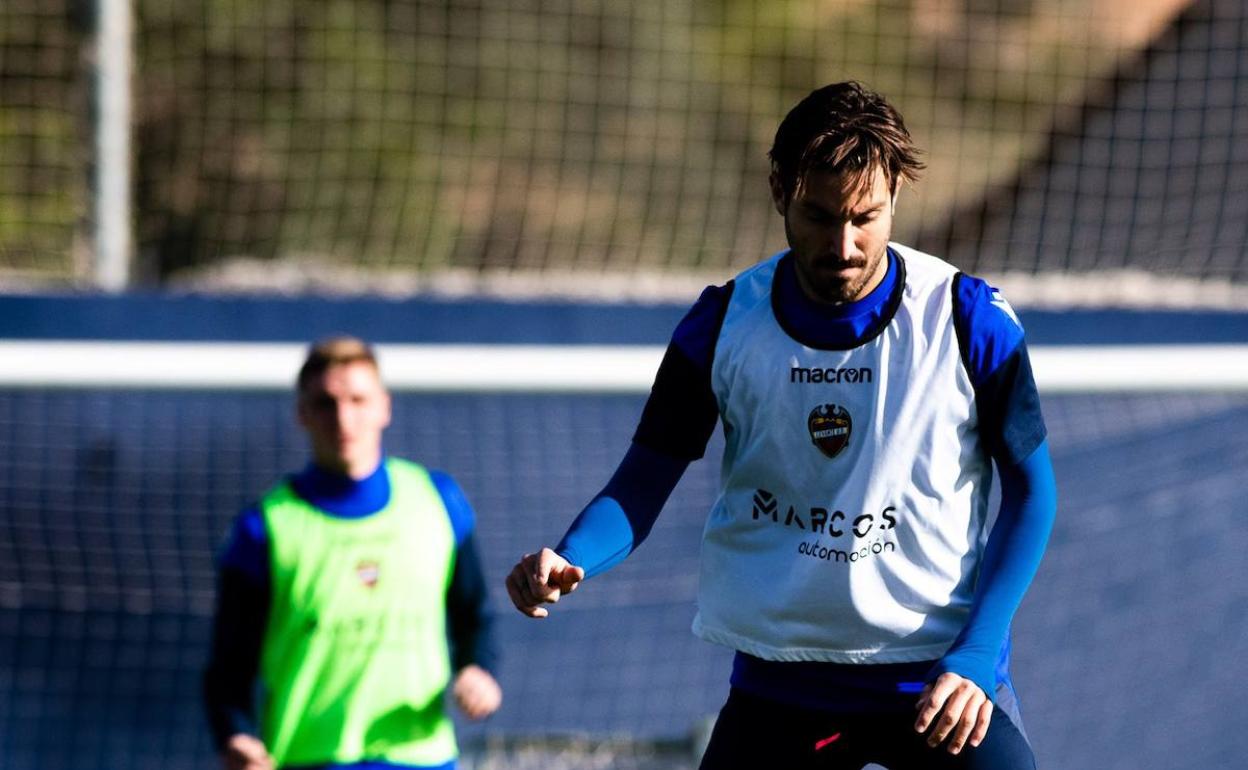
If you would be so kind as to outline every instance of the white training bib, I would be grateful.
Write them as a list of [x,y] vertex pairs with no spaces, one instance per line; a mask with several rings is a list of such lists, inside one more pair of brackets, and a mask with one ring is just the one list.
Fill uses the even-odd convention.
[[986,537],[991,465],[980,443],[973,387],[961,359],[951,291],[956,268],[936,258],[893,243],[901,268],[902,295],[891,320],[877,336],[848,351],[806,347],[784,331],[773,310],[772,285],[780,254],[738,275],[719,336],[711,372],[726,435],[721,491],[704,529],[698,613],[693,630],[700,637],[767,660],[886,663],[936,659],[945,652],[964,625],[974,591],[975,569]]

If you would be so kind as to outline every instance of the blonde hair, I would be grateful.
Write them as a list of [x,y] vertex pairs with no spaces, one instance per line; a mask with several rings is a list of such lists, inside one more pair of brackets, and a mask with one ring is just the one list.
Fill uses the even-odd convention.
[[361,362],[366,363],[379,372],[379,368],[376,356],[371,345],[361,339],[347,335],[339,335],[323,339],[312,344],[298,374],[297,387],[301,392],[311,380],[322,375],[332,367]]

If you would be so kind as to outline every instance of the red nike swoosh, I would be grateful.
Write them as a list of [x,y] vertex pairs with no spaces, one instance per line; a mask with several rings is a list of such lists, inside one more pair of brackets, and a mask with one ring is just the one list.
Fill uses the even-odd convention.
[[841,737],[841,733],[834,734],[815,743],[815,750],[818,751],[822,749],[836,741]]

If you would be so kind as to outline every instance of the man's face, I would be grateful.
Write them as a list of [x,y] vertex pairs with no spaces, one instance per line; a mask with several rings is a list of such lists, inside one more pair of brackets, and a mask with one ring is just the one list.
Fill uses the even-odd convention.
[[377,370],[367,362],[360,361],[331,366],[321,376],[312,378],[300,391],[298,401],[298,417],[309,438],[316,464],[324,468],[361,479],[373,471],[380,461],[382,432],[390,424],[391,412],[390,396],[381,383]]
[[876,168],[865,189],[847,190],[846,179],[834,171],[816,170],[809,173],[802,193],[786,202],[783,190],[774,175],[771,182],[773,199],[778,211],[785,219],[786,236],[793,254],[799,284],[806,295],[814,300],[827,303],[851,302],[864,297],[880,283],[887,269],[885,256],[891,235],[895,199],[890,190],[883,170]]

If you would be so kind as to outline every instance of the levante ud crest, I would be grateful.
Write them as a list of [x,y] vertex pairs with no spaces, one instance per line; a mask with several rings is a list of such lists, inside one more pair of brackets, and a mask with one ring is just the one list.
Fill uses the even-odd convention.
[[808,429],[813,443],[827,458],[836,458],[848,445],[852,432],[852,419],[846,408],[833,404],[824,404],[814,408],[808,418]]
[[355,570],[357,578],[367,588],[374,588],[378,581],[380,573],[380,564],[375,561],[367,560],[358,562]]

